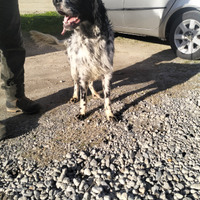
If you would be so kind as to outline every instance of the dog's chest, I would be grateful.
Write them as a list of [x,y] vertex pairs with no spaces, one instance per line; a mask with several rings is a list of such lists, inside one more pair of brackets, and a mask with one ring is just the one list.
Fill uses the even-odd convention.
[[88,38],[84,36],[82,36],[78,34],[74,34],[70,39],[68,45],[68,55],[71,63],[72,62],[76,62],[76,64],[95,64],[95,63],[100,61],[101,60],[101,56],[105,49],[104,47],[105,41],[101,40],[98,40],[98,38]]

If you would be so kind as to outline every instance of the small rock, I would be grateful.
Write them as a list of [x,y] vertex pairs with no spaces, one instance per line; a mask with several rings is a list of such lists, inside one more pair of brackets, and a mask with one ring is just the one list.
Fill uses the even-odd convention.
[[163,187],[164,189],[169,190],[171,189],[171,187],[168,182],[164,182]]
[[125,192],[124,191],[121,195],[121,199],[119,200],[127,200],[128,198],[128,194]]
[[156,181],[159,181],[162,175],[161,171],[159,170],[160,171],[156,172]]
[[135,198],[133,194],[128,194],[128,199],[126,200],[135,200]]
[[34,197],[38,200],[40,199],[40,192],[36,190],[34,192]]
[[184,185],[180,183],[179,183],[175,186],[181,190],[184,188]]
[[152,190],[152,194],[155,194],[159,189],[160,188],[156,185],[155,185],[150,189]]
[[57,182],[56,185],[57,188],[60,189],[65,190],[67,186],[66,184],[61,182]]
[[84,187],[85,183],[86,184],[85,180],[82,180],[79,186],[79,190],[82,191]]
[[80,153],[81,159],[82,157],[85,161],[86,160],[88,159],[88,157],[82,150]]
[[26,176],[21,179],[21,183],[27,183],[28,182],[28,178]]
[[48,199],[48,194],[45,193],[40,195],[40,199],[43,200]]
[[70,179],[67,177],[63,177],[65,178],[61,181],[64,183],[68,185],[69,183],[70,185]]
[[72,158],[72,154],[71,153],[67,153],[66,156],[67,159],[71,159]]
[[76,178],[74,178],[73,181],[74,184],[77,188],[80,184],[80,181]]
[[66,190],[67,192],[71,192],[74,193],[75,191],[74,187],[70,186],[67,186]]
[[67,168],[64,168],[62,171],[62,172],[59,178],[58,179],[59,181],[63,181],[63,180],[67,173]]
[[90,196],[88,192],[86,192],[83,197],[83,200],[90,200]]
[[45,185],[41,182],[40,182],[36,184],[36,187],[39,188],[45,188]]
[[95,186],[92,188],[92,192],[96,193],[97,194],[101,193],[103,190],[103,188],[101,187]]
[[120,178],[119,181],[120,184],[125,185],[125,180],[122,178]]
[[163,164],[159,161],[155,163],[155,167],[159,167]]
[[182,199],[183,197],[183,195],[179,193],[175,193],[175,197],[178,199]]
[[105,195],[103,200],[111,200],[111,197],[109,195]]
[[145,174],[145,170],[139,170],[138,173],[139,176],[143,176]]
[[94,158],[90,163],[91,166],[93,167],[97,167],[97,163],[98,164],[96,160]]
[[143,194],[144,194],[146,190],[145,187],[140,187],[139,190],[140,193]]
[[86,168],[84,171],[84,174],[88,176],[92,175],[91,174],[91,173],[90,169]]
[[200,190],[200,184],[193,184],[189,187],[196,190]]

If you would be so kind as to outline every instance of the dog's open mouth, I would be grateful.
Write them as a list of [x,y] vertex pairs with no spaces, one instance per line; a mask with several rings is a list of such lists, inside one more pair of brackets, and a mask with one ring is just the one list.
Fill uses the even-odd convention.
[[69,16],[65,16],[63,22],[63,30],[61,34],[64,35],[67,29],[70,29],[68,28],[73,27],[79,24],[81,20],[80,19],[79,17]]

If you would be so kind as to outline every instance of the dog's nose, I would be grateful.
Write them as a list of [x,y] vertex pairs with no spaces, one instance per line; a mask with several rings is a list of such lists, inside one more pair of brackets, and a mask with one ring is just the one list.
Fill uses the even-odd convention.
[[56,6],[61,2],[63,1],[61,0],[53,0],[54,7],[55,6]]

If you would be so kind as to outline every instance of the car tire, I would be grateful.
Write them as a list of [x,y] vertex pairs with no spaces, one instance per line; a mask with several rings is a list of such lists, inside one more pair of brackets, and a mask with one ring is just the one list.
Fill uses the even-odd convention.
[[184,13],[175,20],[170,30],[169,38],[169,42],[171,46],[172,49],[176,55],[177,56],[183,59],[194,60],[196,60],[200,58],[200,12],[196,11],[189,11]]

